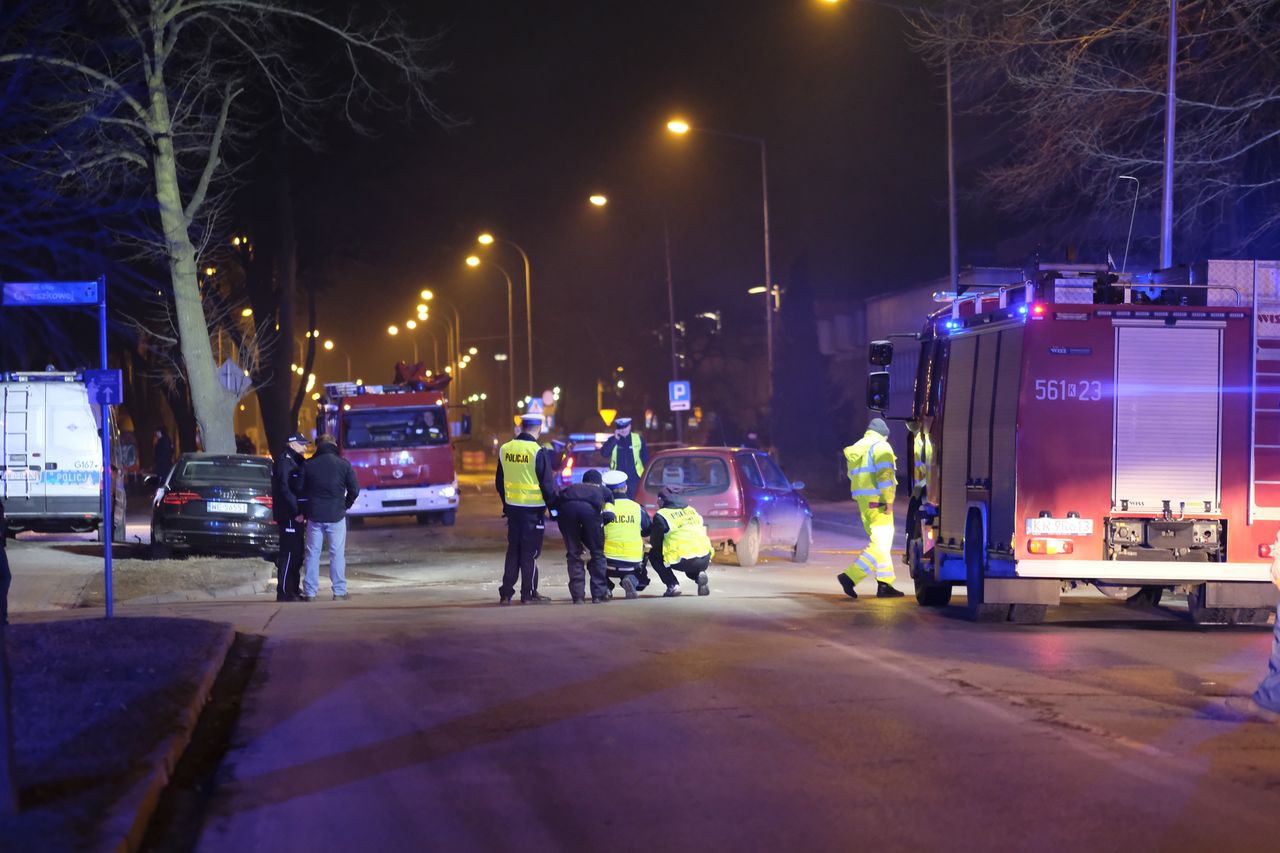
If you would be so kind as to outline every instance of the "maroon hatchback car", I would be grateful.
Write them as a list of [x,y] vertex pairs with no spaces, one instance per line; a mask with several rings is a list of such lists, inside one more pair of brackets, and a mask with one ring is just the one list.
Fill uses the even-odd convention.
[[789,481],[775,461],[766,453],[753,449],[714,447],[693,447],[663,450],[653,455],[637,493],[637,499],[651,514],[657,510],[657,492],[668,486],[685,497],[704,519],[712,544],[724,553],[734,553],[740,566],[755,566],[762,548],[782,548],[789,552],[793,562],[807,562],[812,538],[812,519],[809,504],[800,491],[805,485]]

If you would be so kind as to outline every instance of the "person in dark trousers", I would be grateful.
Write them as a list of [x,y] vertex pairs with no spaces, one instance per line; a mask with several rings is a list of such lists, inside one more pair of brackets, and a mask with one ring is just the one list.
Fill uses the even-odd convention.
[[634,499],[641,477],[649,463],[649,451],[641,435],[632,432],[632,418],[622,417],[615,420],[615,434],[606,441],[601,449],[601,454],[609,460],[609,470],[619,470],[627,475],[627,499]]
[[573,603],[583,603],[585,599],[585,583],[582,551],[588,551],[587,570],[590,576],[591,602],[596,603],[607,602],[610,597],[606,572],[604,532],[602,514],[606,503],[612,500],[612,494],[603,486],[599,471],[593,469],[585,472],[582,482],[569,485],[560,491],[555,508],[558,525],[565,545],[569,580],[568,585]]
[[[1267,674],[1258,685],[1254,693],[1248,697],[1229,696],[1224,700],[1228,709],[1246,720],[1257,720],[1274,723],[1280,722],[1280,604],[1278,604],[1273,632],[1273,640]],[[1278,535],[1273,550],[1273,556],[1270,573],[1272,583],[1280,590],[1280,535]]]
[[334,600],[349,600],[345,572],[346,511],[352,506],[360,491],[354,471],[350,463],[340,456],[333,435],[323,434],[317,440],[316,452],[305,464],[303,471],[303,508],[307,523],[305,539],[305,571],[301,601],[313,601],[318,592],[319,559],[326,535],[329,543],[329,572]]
[[155,433],[155,438],[153,448],[153,470],[160,483],[164,483],[173,465],[175,448],[164,427],[160,427]]
[[8,625],[8,596],[12,579],[10,568],[8,563],[6,545],[8,539],[3,500],[0,500],[0,625]]
[[658,492],[658,508],[652,522],[650,538],[651,546],[650,559],[657,573],[667,587],[664,597],[675,597],[681,594],[680,585],[675,573],[682,572],[697,584],[699,596],[710,594],[707,571],[713,551],[703,520],[682,496],[667,487]]
[[651,520],[642,506],[626,497],[627,482],[625,474],[617,470],[606,472],[603,478],[604,485],[610,490],[611,497],[603,512],[607,576],[618,578],[627,599],[636,599],[638,592],[648,586],[649,580],[645,567],[644,537],[651,535]]
[[278,528],[279,546],[276,562],[277,572],[277,602],[299,601],[302,597],[301,578],[304,566],[305,540],[305,521],[299,497],[304,493],[303,478],[307,440],[301,433],[294,433],[287,438],[285,448],[274,462],[272,483],[273,513]]
[[554,466],[550,451],[538,446],[537,439],[543,423],[539,415],[526,415],[521,417],[521,432],[499,449],[495,478],[495,487],[503,502],[503,514],[507,521],[508,542],[502,583],[499,590],[500,604],[510,604],[514,595],[517,576],[520,581],[521,603],[544,603],[552,600],[538,592],[537,559],[541,553],[547,507],[555,504]]

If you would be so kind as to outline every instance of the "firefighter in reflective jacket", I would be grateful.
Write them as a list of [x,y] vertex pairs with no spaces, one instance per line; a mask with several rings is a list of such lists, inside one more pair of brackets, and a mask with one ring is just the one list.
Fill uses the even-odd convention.
[[847,596],[857,598],[855,584],[870,574],[877,579],[877,597],[898,597],[903,594],[892,586],[895,577],[891,559],[893,532],[893,507],[896,489],[896,457],[887,439],[889,432],[887,424],[879,417],[870,421],[867,431],[859,441],[844,449],[852,496],[857,504],[869,542],[849,569],[836,576]]
[[682,593],[675,572],[680,571],[696,583],[700,597],[710,594],[707,571],[713,551],[703,520],[697,511],[682,496],[665,486],[658,494],[658,509],[653,519],[650,537],[651,546],[650,559],[657,573],[667,587],[664,597],[675,597]]
[[[913,437],[912,446],[912,485],[906,518],[906,535],[909,540],[919,539],[921,535],[919,516],[922,505],[929,499],[929,491],[931,471],[934,463],[934,450],[927,426],[919,418],[907,422],[907,427]],[[910,567],[910,555],[913,550],[909,547],[904,549],[903,562]]]
[[543,603],[551,600],[538,592],[538,573],[536,561],[540,555],[545,529],[545,518],[548,505],[555,502],[554,472],[549,451],[540,447],[536,441],[542,425],[541,416],[527,414],[521,418],[521,433],[500,447],[494,484],[503,502],[503,511],[508,525],[508,543],[502,583],[499,590],[501,604],[510,604],[515,591],[515,581],[520,578],[520,603]]
[[637,599],[637,593],[648,585],[649,581],[645,566],[646,561],[644,537],[649,535],[651,527],[650,518],[641,505],[627,498],[627,477],[622,471],[610,470],[603,475],[604,485],[610,489],[613,495],[612,501],[605,505],[603,514],[605,539],[604,546],[608,577],[618,577],[627,599]]

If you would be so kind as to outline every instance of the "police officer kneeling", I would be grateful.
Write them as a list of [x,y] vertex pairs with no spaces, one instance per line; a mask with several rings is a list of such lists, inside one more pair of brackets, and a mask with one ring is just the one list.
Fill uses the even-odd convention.
[[494,483],[503,501],[503,513],[507,520],[508,542],[503,579],[499,592],[501,604],[511,604],[517,577],[521,580],[521,603],[544,603],[551,599],[538,593],[538,574],[536,561],[540,554],[545,528],[546,508],[555,501],[554,471],[549,452],[538,445],[536,440],[542,425],[541,417],[536,415],[521,416],[521,433],[500,447]]
[[607,564],[607,576],[619,578],[627,599],[635,599],[638,592],[650,583],[645,568],[644,537],[651,533],[651,520],[640,504],[628,498],[628,477],[623,471],[609,470],[603,476],[604,485],[612,492],[611,502],[605,505],[603,514],[604,528],[604,552]]
[[573,603],[583,603],[585,599],[585,584],[582,554],[584,548],[588,553],[587,570],[590,576],[591,599],[593,603],[604,603],[610,598],[607,583],[605,557],[605,534],[603,528],[602,513],[606,504],[613,496],[602,484],[599,471],[589,470],[584,474],[582,482],[569,485],[561,490],[556,505],[555,513],[566,550],[569,589]]
[[651,547],[650,557],[656,571],[667,587],[664,597],[674,597],[681,594],[680,586],[674,572],[681,571],[697,583],[699,596],[710,594],[707,572],[713,550],[702,518],[683,497],[666,486],[658,493],[659,508],[654,516],[650,535]]

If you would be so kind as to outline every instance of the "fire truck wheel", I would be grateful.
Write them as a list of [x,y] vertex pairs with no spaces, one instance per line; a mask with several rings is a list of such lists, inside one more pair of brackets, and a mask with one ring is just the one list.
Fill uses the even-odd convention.
[[918,605],[925,607],[943,608],[949,605],[952,593],[951,583],[937,583],[933,581],[931,572],[924,566],[921,551],[921,540],[912,539],[907,542],[906,551],[907,561],[915,589],[915,595]]
[[452,511],[446,511],[439,514],[439,520],[442,525],[448,527],[454,526],[456,522],[456,511],[450,510]]
[[795,545],[793,546],[791,558],[794,563],[805,563],[808,561],[811,547],[812,533],[812,524],[810,520],[806,519],[802,525],[797,538]]
[[753,519],[748,525],[743,536],[735,545],[735,551],[738,565],[742,567],[751,567],[756,565],[759,559],[760,543],[760,530],[757,522]]
[[1188,609],[1193,622],[1197,624],[1255,625],[1267,625],[1271,612],[1271,608],[1213,608],[1205,606],[1205,584],[1193,588],[1187,595]]
[[984,554],[986,549],[981,518],[977,511],[972,511],[967,519],[964,546],[966,572],[967,614],[972,621],[979,622],[1006,621],[1010,613],[1010,607],[1006,604],[989,604],[984,602]]
[[1046,618],[1048,606],[1041,604],[1014,604],[1009,606],[1008,621],[1019,624],[1042,624]]

